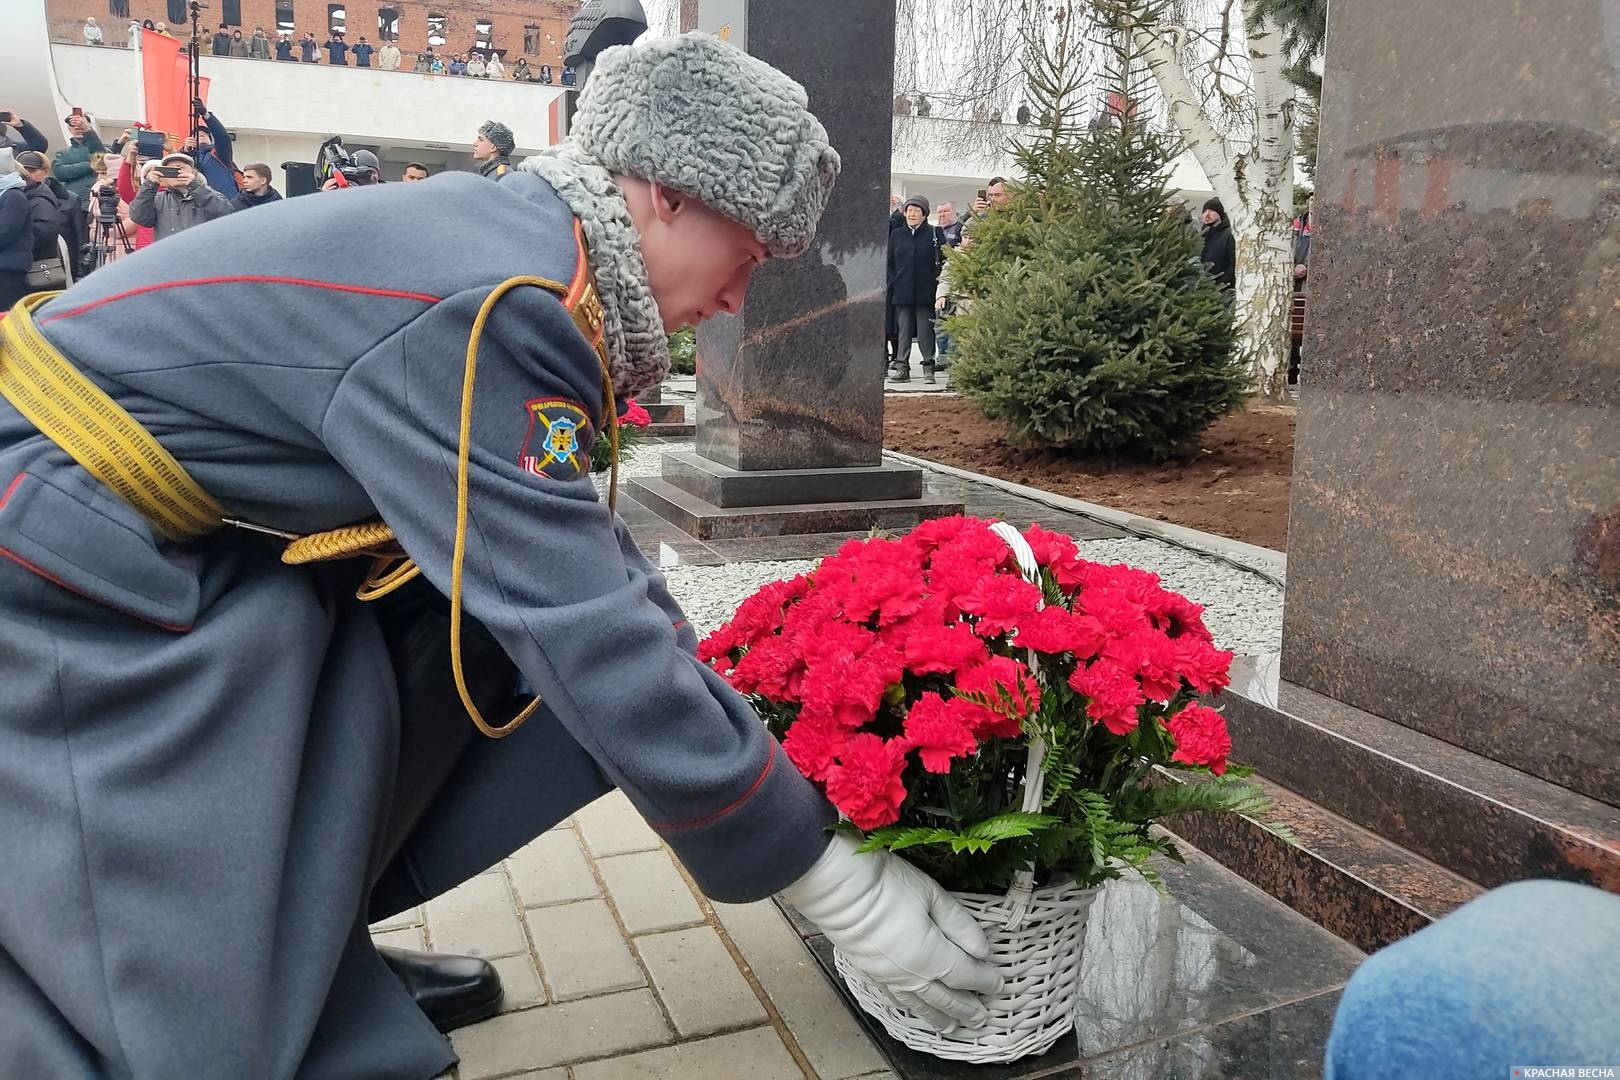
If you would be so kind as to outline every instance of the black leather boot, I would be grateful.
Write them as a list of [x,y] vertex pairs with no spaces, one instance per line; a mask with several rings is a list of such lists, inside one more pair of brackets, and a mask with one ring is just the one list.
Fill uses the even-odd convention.
[[379,946],[377,951],[412,996],[418,1006],[440,1032],[445,1033],[493,1016],[499,1011],[504,992],[497,971],[488,962],[476,957],[434,954]]

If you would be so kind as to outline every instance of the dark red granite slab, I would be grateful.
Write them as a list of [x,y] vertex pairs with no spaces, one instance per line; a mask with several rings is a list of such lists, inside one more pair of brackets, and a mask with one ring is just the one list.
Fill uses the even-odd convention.
[[[1620,262],[1614,253],[1620,209],[1620,102],[1614,5],[1596,0],[1525,6],[1514,0],[1477,0],[1465,14],[1446,4],[1359,3],[1332,5],[1311,255],[1311,306],[1297,435],[1282,669],[1284,679],[1611,804],[1620,804],[1620,577]],[[1444,63],[1433,62],[1432,42],[1444,42]]]

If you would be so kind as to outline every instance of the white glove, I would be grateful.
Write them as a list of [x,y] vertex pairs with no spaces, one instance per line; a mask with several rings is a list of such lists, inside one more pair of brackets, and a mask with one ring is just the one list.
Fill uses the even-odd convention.
[[802,878],[782,891],[781,895],[824,933],[849,962],[883,987],[896,1002],[947,1035],[958,1027],[976,1028],[988,1020],[988,1012],[975,993],[998,993],[1004,978],[985,961],[991,946],[979,926],[962,906],[925,873],[887,851],[857,853],[859,842],[848,833],[836,833],[824,854]]

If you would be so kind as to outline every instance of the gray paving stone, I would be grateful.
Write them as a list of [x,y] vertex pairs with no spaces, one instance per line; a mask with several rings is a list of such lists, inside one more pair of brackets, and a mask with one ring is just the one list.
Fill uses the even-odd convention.
[[743,905],[713,904],[714,911],[819,1076],[831,1080],[862,1075],[887,1068],[886,1062],[826,979],[788,921],[770,901]]
[[505,874],[486,875],[473,878],[426,904],[426,918],[434,951],[475,955],[490,959],[526,952],[527,946]]
[[545,978],[555,999],[562,1001],[647,985],[605,901],[597,899],[530,910],[526,917]]
[[574,1068],[575,1080],[744,1080],[801,1080],[803,1074],[774,1030],[766,1027],[672,1046],[618,1058],[579,1065]]
[[767,1013],[712,927],[703,927],[637,938],[634,944],[680,1036],[689,1037],[768,1020]]
[[509,870],[524,907],[532,907],[599,897],[600,890],[573,830],[548,831],[508,858]]
[[546,1003],[546,996],[529,954],[524,953],[491,961],[500,976],[504,993],[501,1012],[510,1012]]
[[397,929],[410,926],[419,926],[423,923],[422,907],[413,907],[372,925],[370,929],[373,933]]
[[582,809],[575,815],[591,853],[599,857],[656,849],[661,846],[661,841],[622,792],[613,791]]
[[702,923],[705,919],[690,889],[668,852],[662,849],[599,859],[598,866],[627,931],[634,936],[682,928]]
[[453,1033],[451,1042],[461,1059],[459,1080],[484,1080],[525,1069],[533,1070],[645,1049],[672,1042],[672,1036],[649,990],[640,990],[504,1014]]
[[554,1068],[527,1072],[506,1078],[506,1080],[567,1080],[569,1074],[565,1068]]
[[424,949],[425,945],[421,928],[417,926],[372,933],[372,940],[377,945],[403,949],[420,951]]

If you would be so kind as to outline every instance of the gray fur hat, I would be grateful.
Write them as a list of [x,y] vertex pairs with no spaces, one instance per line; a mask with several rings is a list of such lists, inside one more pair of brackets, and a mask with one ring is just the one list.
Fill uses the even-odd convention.
[[478,128],[477,134],[484,136],[501,154],[510,155],[515,148],[515,137],[508,125],[491,119]]
[[664,184],[751,228],[774,257],[794,257],[807,251],[842,166],[822,124],[810,113],[805,88],[775,68],[710,35],[692,31],[681,36],[608,49],[601,54],[580,96],[571,136],[581,151],[608,170]]

